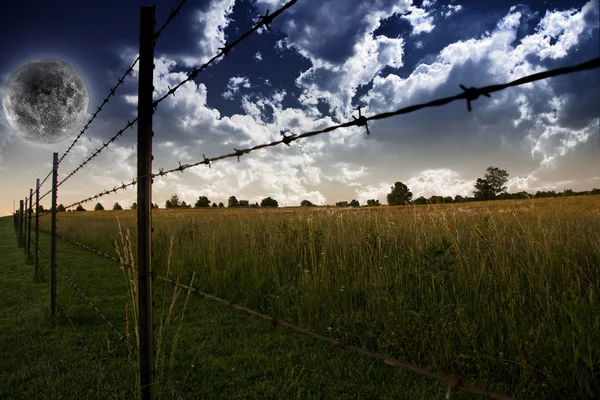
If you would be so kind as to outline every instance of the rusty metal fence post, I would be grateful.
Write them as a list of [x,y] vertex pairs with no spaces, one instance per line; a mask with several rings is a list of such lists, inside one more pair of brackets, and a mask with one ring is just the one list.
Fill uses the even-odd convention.
[[27,239],[27,253],[28,261],[31,261],[31,227],[32,212],[33,206],[32,208],[33,189],[30,188],[29,201],[29,207],[27,211],[28,230]]
[[58,153],[54,152],[53,155],[52,187],[51,202],[52,206],[51,225],[51,234],[50,271],[51,289],[50,287],[51,301],[51,314],[53,318],[56,313],[56,237],[56,226],[57,204],[57,199],[58,157]]
[[34,250],[35,258],[35,270],[34,281],[41,281],[40,273],[39,268],[39,211],[40,209],[39,204],[40,192],[39,194],[40,184],[40,180],[39,177],[36,181],[36,196],[35,219],[35,252]]
[[151,242],[151,212],[152,198],[151,194],[152,182],[152,148],[153,90],[155,6],[142,6],[140,14],[140,33],[138,95],[138,144],[137,185],[138,263],[138,293],[139,351],[141,396],[141,400],[155,400],[155,381],[153,317],[152,271],[151,260],[152,255]]

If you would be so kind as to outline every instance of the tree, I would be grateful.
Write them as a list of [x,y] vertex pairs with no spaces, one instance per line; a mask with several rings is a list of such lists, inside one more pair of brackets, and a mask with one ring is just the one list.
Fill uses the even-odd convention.
[[180,205],[181,208],[190,208],[191,206],[191,204],[188,204],[184,201],[182,201]]
[[196,208],[205,207],[209,207],[210,205],[210,200],[205,196],[200,196],[196,202],[194,207]]
[[224,208],[224,206],[223,202],[220,202],[218,205],[219,208]]
[[39,205],[37,209],[37,213],[41,213],[45,211],[44,207],[42,206],[44,205]]
[[100,211],[104,210],[104,208],[101,203],[97,203],[94,208],[94,211]]
[[[134,202],[131,206],[130,208],[133,210],[136,210],[137,208],[137,202]],[[154,208],[153,206],[152,204],[152,208]]]
[[239,200],[238,205],[236,206],[241,207],[249,207],[249,200]]
[[213,202],[211,207],[213,208],[217,208],[218,207],[216,203],[217,202]]
[[300,204],[301,207],[310,207],[314,206],[314,204],[308,200],[302,200]]
[[453,202],[457,203],[459,202],[463,202],[465,201],[464,197],[460,195],[456,195],[454,198]]
[[484,178],[478,178],[475,185],[474,195],[477,200],[493,200],[500,194],[506,191],[507,187],[504,185],[507,183],[509,174],[504,170],[497,167],[489,166],[486,171]]
[[180,202],[177,194],[173,194],[170,199],[171,200],[167,200],[166,204],[166,208],[176,208],[180,207]]
[[428,202],[432,204],[441,204],[444,202],[444,198],[442,196],[432,195],[428,201]]
[[[153,203],[155,204],[151,204],[151,208],[154,208],[159,209],[159,207],[158,203]],[[136,203],[136,207],[137,209],[137,205]]]
[[348,204],[352,207],[360,207],[360,202],[355,199],[354,199]]
[[240,204],[235,196],[231,196],[228,200],[228,206],[229,208],[234,207],[236,207]]
[[76,211],[86,211],[86,210],[80,203],[75,210]]
[[261,207],[278,207],[278,201],[270,197],[265,197],[267,198],[263,198],[260,204]]
[[413,195],[406,185],[401,182],[396,182],[391,188],[391,192],[387,196],[387,201],[390,206],[401,205],[409,204],[411,200]]
[[116,211],[119,210],[123,210],[122,206],[117,202],[115,202],[112,209]]
[[453,200],[451,196],[446,196],[445,198],[444,196],[443,202],[446,203],[452,203]]
[[367,206],[371,206],[369,207],[376,206],[381,206],[381,204],[379,200],[375,199],[371,199],[367,200]]
[[65,212],[66,210],[64,205],[63,204],[59,204],[56,208],[56,212]]
[[413,203],[413,204],[418,205],[425,205],[429,202],[428,201],[424,196],[420,196],[420,197],[414,200]]

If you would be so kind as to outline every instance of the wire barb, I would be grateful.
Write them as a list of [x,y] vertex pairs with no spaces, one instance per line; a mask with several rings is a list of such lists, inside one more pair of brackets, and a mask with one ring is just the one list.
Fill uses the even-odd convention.
[[[160,175],[163,176],[177,171],[181,172],[186,169],[207,163],[207,159],[211,163],[228,158],[237,157],[239,162],[240,156],[254,151],[283,144],[289,145],[289,142],[307,138],[331,132],[343,128],[348,128],[354,126],[366,126],[368,135],[369,134],[367,122],[410,113],[426,108],[442,106],[452,102],[471,98],[475,93],[465,91],[454,96],[433,100],[429,102],[405,107],[394,111],[377,114],[369,117],[363,116],[359,107],[359,118],[353,116],[353,120],[321,129],[291,136],[286,136],[282,134],[283,139],[267,143],[260,144],[246,149],[235,149],[234,153],[225,154],[215,157],[205,158],[201,161],[177,167],[166,171],[162,169]],[[490,93],[552,77],[595,68],[600,68],[600,57],[578,65],[550,70],[524,77],[508,83],[488,86],[477,89],[478,94],[485,93],[489,95]],[[158,174],[152,174],[153,177]]]
[[[111,96],[115,97],[115,92],[119,86],[124,85],[124,79],[132,73],[135,66],[139,60],[139,55],[134,61],[127,69],[123,75],[119,78],[116,85],[109,90],[109,95],[105,97],[103,101],[94,113],[91,118],[86,124],[62,156],[58,159],[58,165],[59,165],[86,131],[92,123],[96,118],[99,113],[108,102]],[[48,178],[45,178],[44,180],[44,181]]]
[[157,40],[162,34],[165,29],[171,23],[174,18],[180,14],[181,9],[185,4],[188,0],[182,0],[179,4],[175,9],[171,9],[170,13],[167,19],[159,29],[155,31],[154,38],[154,44],[156,47]]
[[97,369],[99,374],[102,378],[105,384],[108,388],[113,398],[118,399],[115,391],[108,381],[106,377],[103,373],[99,363],[96,360],[93,354],[87,345],[82,335],[77,329],[59,298],[57,297],[56,299],[61,309],[71,326],[73,330],[77,335],[82,346],[90,357],[90,359]]
[[227,57],[228,57],[228,54],[231,49],[231,46],[227,44],[229,43],[226,40],[223,47],[219,47],[219,49],[224,56]]
[[120,341],[124,343],[128,343],[124,336],[112,323],[98,308],[83,292],[73,281],[66,273],[61,267],[57,266],[56,267],[70,285],[77,291],[81,298],[88,302],[92,308],[118,336]]
[[368,125],[368,119],[364,116],[362,115],[361,110],[362,106],[359,106],[358,109],[359,117],[357,118],[353,116],[352,116],[355,122],[355,125],[361,127],[361,126],[365,126],[367,134],[370,135],[370,131]]
[[[259,22],[250,29],[235,40],[230,44],[226,42],[224,47],[219,48],[220,52],[205,63],[191,72],[188,77],[175,86],[162,96],[159,98],[153,101],[153,108],[156,109],[161,102],[171,95],[186,83],[195,80],[197,76],[220,58],[227,55],[229,51],[260,29],[265,23],[270,24],[278,16],[297,2],[297,0],[293,0],[286,2],[282,7],[272,14],[261,17]],[[159,32],[163,30],[160,28]]]
[[266,12],[265,16],[262,16],[261,19],[263,25],[269,30],[271,30],[270,24],[273,22],[273,15],[269,15],[269,9],[267,9]]
[[485,96],[489,98],[491,97],[489,93],[481,89],[478,89],[474,87],[468,88],[461,84],[459,85],[461,88],[465,93],[467,104],[468,111],[470,112],[472,111],[471,102],[475,100],[481,96],[481,95]]
[[159,275],[154,272],[152,274],[157,278],[178,287],[180,287],[206,298],[213,300],[232,308],[257,317],[270,322],[274,326],[285,326],[299,333],[305,334],[314,338],[328,343],[333,346],[346,350],[352,351],[370,358],[381,361],[390,366],[405,369],[416,374],[437,380],[448,385],[453,385],[456,390],[462,391],[489,397],[500,400],[511,400],[510,397],[499,393],[489,392],[483,389],[462,384],[460,380],[455,377],[451,377],[438,374],[410,364],[401,362],[384,355],[375,353],[363,348],[352,345],[347,334],[343,340],[334,339],[300,327],[281,319],[267,315],[251,309],[202,291],[196,288],[180,283],[172,278]]

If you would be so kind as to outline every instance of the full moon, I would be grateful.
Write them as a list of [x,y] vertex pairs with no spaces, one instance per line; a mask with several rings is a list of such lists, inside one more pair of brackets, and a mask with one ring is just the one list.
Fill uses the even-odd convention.
[[88,89],[82,76],[74,67],[63,61],[56,59],[38,59],[25,63],[12,73],[3,91],[3,107],[6,118],[13,129],[24,138],[32,142],[49,144],[63,141],[82,128],[87,116],[89,101]]

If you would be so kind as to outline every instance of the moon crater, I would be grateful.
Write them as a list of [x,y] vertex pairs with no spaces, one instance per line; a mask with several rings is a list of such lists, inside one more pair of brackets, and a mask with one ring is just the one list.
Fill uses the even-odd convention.
[[3,91],[3,106],[5,115],[12,128],[19,134],[27,140],[38,143],[55,143],[65,140],[81,129],[87,117],[89,102],[88,89],[82,76],[76,69],[66,62],[56,59],[37,59],[22,65],[11,75]]

